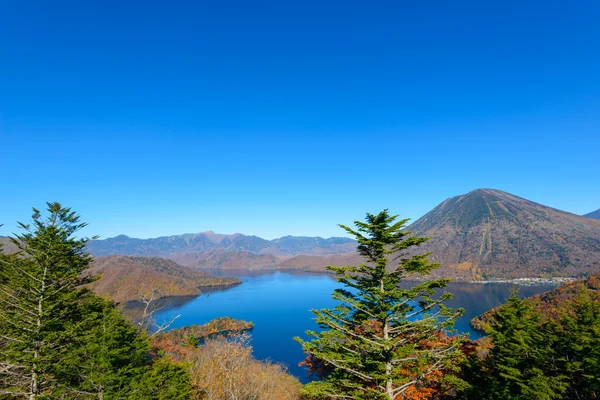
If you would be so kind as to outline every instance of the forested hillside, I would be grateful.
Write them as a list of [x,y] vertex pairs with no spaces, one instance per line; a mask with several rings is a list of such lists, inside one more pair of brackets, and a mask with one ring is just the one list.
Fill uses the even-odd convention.
[[[533,296],[525,299],[525,303],[538,313],[548,319],[557,319],[564,315],[572,315],[574,312],[574,305],[582,296],[587,297],[600,308],[600,275],[592,275],[592,276],[572,282],[564,284],[554,289],[542,294]],[[496,308],[489,311],[471,321],[471,325],[476,329],[486,331],[494,321],[499,308]]]
[[111,256],[95,258],[86,274],[99,278],[87,286],[97,294],[107,297],[114,301],[121,302],[136,300],[154,294],[155,297],[182,296],[189,296],[200,295],[202,287],[224,287],[236,285],[240,283],[239,279],[230,277],[215,277],[203,272],[191,270],[167,259],[152,257]]
[[482,398],[487,399],[514,398],[537,399],[579,399],[594,400],[600,398],[600,303],[600,276],[592,276],[582,280],[565,284],[547,293],[523,300],[514,295],[507,299],[507,303],[472,321],[474,327],[484,330],[489,335],[468,348],[466,361],[463,365],[464,378],[471,384],[464,393],[470,399]]

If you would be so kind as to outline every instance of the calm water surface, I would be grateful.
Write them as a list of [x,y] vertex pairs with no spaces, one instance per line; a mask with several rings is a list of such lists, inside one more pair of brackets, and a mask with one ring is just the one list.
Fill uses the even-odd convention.
[[[306,383],[309,378],[305,370],[297,365],[304,357],[300,345],[291,339],[295,336],[306,337],[304,333],[307,329],[318,330],[317,326],[312,319],[313,314],[308,310],[333,307],[338,303],[331,299],[331,292],[340,285],[329,275],[281,272],[226,271],[221,274],[239,277],[243,283],[233,288],[217,291],[204,292],[201,296],[195,298],[179,299],[157,316],[159,320],[180,315],[171,328],[205,323],[222,315],[254,322],[255,326],[252,332],[252,343],[255,357],[259,359],[269,359],[286,365],[290,372]],[[452,307],[462,307],[466,309],[464,316],[456,322],[455,327],[460,333],[469,333],[471,338],[479,338],[479,334],[469,327],[469,319],[503,303],[510,294],[512,284],[484,284],[450,283],[446,290],[454,293],[454,299],[447,304]],[[549,290],[553,286],[520,287],[519,293],[523,298]]]

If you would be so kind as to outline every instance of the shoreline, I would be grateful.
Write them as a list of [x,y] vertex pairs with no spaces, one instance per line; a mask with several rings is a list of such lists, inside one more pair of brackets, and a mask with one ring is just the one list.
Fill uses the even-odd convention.
[[556,277],[552,278],[525,278],[505,279],[501,279],[469,281],[461,281],[465,283],[482,284],[511,283],[522,286],[531,286],[554,285],[560,285],[566,283],[571,282],[576,280],[576,278],[568,277]]
[[[554,277],[542,278],[538,277],[506,278],[492,278],[488,280],[476,280],[466,277],[441,277],[435,276],[430,279],[451,279],[451,282],[456,283],[482,284],[501,283],[510,283],[525,286],[552,285],[558,285],[574,281],[581,278],[567,277]],[[289,268],[227,268],[223,269],[201,269],[199,270],[214,273],[219,270],[215,276],[228,276],[233,277],[246,275],[243,273],[249,273],[252,275],[270,274],[279,272],[284,273],[297,274],[318,275],[334,277],[334,274],[327,270],[317,270]],[[408,277],[403,281],[418,282],[422,282],[428,280],[412,277]],[[219,271],[221,274],[226,273],[223,275],[219,275]]]

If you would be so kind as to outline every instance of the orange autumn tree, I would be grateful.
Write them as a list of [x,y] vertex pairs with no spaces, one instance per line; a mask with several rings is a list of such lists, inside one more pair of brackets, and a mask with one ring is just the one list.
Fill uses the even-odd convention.
[[416,254],[415,248],[429,239],[412,236],[404,230],[408,219],[399,220],[385,210],[377,214],[367,214],[365,222],[355,220],[355,228],[339,225],[358,240],[358,251],[367,262],[359,266],[328,267],[344,287],[333,291],[333,298],[341,303],[333,309],[314,310],[315,319],[323,331],[307,333],[315,338],[309,342],[296,337],[313,362],[321,363],[320,367],[326,372],[322,379],[305,385],[305,395],[316,398],[357,399],[384,399],[388,400],[430,398],[431,390],[439,392],[455,368],[463,338],[446,336],[445,332],[451,331],[455,320],[463,311],[449,309],[443,304],[453,296],[445,292],[436,297],[437,290],[445,287],[449,280],[441,279],[421,282],[407,289],[400,288],[400,283],[410,277],[423,277],[440,265],[429,262],[427,254]]

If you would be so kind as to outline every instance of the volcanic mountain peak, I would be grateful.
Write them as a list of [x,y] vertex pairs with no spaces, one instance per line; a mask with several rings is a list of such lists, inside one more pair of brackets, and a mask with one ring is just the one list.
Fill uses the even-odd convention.
[[544,208],[544,206],[538,204],[499,190],[491,189],[477,189],[466,194],[450,198],[441,203],[430,212],[411,225],[410,230],[417,230],[428,229],[439,224],[467,228],[473,225],[486,222],[492,219],[498,220],[517,221],[522,217],[523,209]]
[[575,276],[600,270],[600,225],[597,221],[542,205],[499,190],[480,189],[446,200],[407,228],[418,236],[426,236],[432,239],[422,247],[432,252],[432,258],[440,263],[446,275],[455,276],[471,275],[478,279],[483,276],[498,278],[503,277],[550,275],[564,275]]

